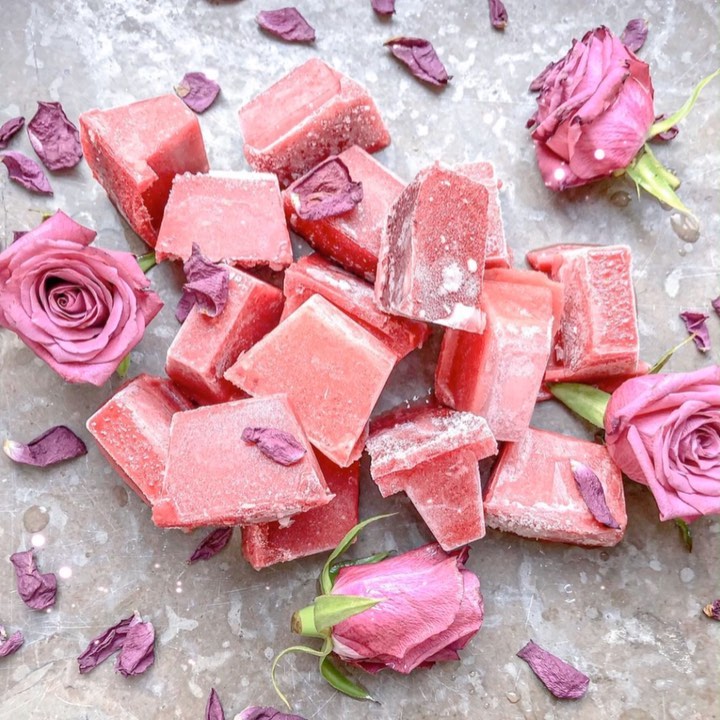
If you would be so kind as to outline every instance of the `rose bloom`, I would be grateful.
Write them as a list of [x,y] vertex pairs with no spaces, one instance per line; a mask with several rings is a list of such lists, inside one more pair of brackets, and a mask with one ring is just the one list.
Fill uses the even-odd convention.
[[111,251],[89,246],[96,233],[78,224],[62,212],[58,212],[34,230],[21,236],[0,255],[0,324],[16,333],[34,352],[67,381],[100,385],[108,379],[129,352],[142,338],[146,326],[162,308],[162,301],[155,293],[147,290],[149,283],[132,253]]
[[530,89],[540,91],[537,101],[538,109],[527,125],[532,127],[538,165],[546,185],[555,191],[590,183],[627,167],[643,145],[655,116],[653,105],[654,92],[648,65],[640,60],[607,28],[601,27],[587,33],[580,42],[574,41],[570,50],[564,58],[548,66],[531,84]]
[[332,591],[332,595],[350,595],[382,599],[377,605],[335,625],[332,630],[333,650],[344,661],[355,664],[370,672],[389,668],[405,674],[419,666],[428,667],[439,661],[459,660],[458,650],[464,648],[481,626],[483,619],[483,603],[477,576],[464,567],[469,550],[467,546],[448,554],[437,544],[431,544],[374,564],[343,567],[340,571]]
[[606,444],[613,460],[629,478],[649,487],[658,505],[661,520],[680,518],[690,521],[704,515],[720,513],[720,366],[715,365],[694,372],[646,375],[626,381],[612,394],[605,413]]

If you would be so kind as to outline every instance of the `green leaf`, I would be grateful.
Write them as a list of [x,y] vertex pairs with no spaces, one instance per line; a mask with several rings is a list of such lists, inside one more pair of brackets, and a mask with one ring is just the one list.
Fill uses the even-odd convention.
[[550,392],[565,405],[583,418],[599,428],[603,428],[605,411],[610,398],[610,394],[591,386],[578,383],[555,383],[549,385]]
[[314,624],[317,631],[322,631],[330,628],[348,618],[366,611],[379,603],[383,599],[376,599],[359,596],[343,595],[322,595],[316,598],[314,605]]
[[279,688],[276,678],[276,671],[278,663],[283,657],[289,653],[296,652],[308,654],[323,659],[331,652],[332,646],[332,641],[328,639],[324,642],[322,650],[317,650],[303,645],[293,646],[286,648],[276,656],[272,664],[271,671],[271,676],[273,687],[280,698],[291,711],[291,705],[286,697]]
[[333,586],[340,569],[344,567],[358,566],[380,562],[390,556],[391,551],[385,551],[361,558],[350,560],[341,561],[331,566],[329,572]]
[[348,532],[328,558],[321,573],[320,580],[321,589],[323,594],[327,594],[332,590],[333,582],[330,576],[330,569],[333,563],[341,554],[345,552],[350,545],[360,532],[363,529],[368,525],[373,522],[393,516],[395,513],[371,517],[365,520],[356,525]]
[[121,378],[125,378],[129,370],[131,361],[131,356],[129,352],[118,366],[116,370],[116,374]]
[[685,521],[681,519],[675,519],[675,524],[678,528],[682,539],[688,551],[688,552],[692,552],[693,544],[693,539],[691,529]]
[[142,271],[146,273],[151,269],[157,264],[155,253],[152,251],[142,255],[136,256],[136,259]]
[[684,340],[663,354],[651,368],[647,374],[656,374],[660,372],[675,353],[676,352],[685,345],[692,341],[695,337],[695,333],[692,333]]
[[666,131],[684,119],[692,109],[702,89],[712,80],[720,75],[720,68],[703,79],[697,84],[689,98],[678,111],[661,121],[654,123],[649,130],[648,138],[651,138],[661,133]]
[[352,698],[362,700],[369,700],[377,703],[364,687],[349,679],[327,656],[320,660],[320,671],[323,678],[335,689]]

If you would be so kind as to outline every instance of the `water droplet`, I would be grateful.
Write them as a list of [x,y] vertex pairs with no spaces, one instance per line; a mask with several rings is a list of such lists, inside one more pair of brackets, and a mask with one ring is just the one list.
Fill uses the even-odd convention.
[[31,543],[34,547],[38,548],[44,546],[46,541],[45,536],[40,533],[36,533],[31,538]]
[[632,199],[631,195],[624,191],[615,191],[610,197],[610,202],[614,205],[618,207],[625,207],[629,205]]
[[609,553],[605,551],[601,551],[600,554],[600,556],[601,560],[606,561],[609,559]]
[[45,507],[35,506],[35,505],[28,508],[23,515],[23,524],[27,532],[36,533],[42,530],[48,525],[49,519],[49,512]]
[[111,493],[113,498],[118,505],[118,506],[123,507],[127,505],[128,501],[128,493],[125,487],[121,485],[117,485],[112,488]]
[[512,703],[514,704],[518,702],[519,702],[520,698],[518,694],[514,692],[508,692],[506,695],[507,700]]
[[682,240],[688,243],[694,243],[700,238],[700,226],[698,220],[691,216],[678,212],[674,212],[671,216],[670,220],[672,228],[676,235]]
[[58,576],[63,579],[69,579],[72,575],[72,568],[68,566],[64,566],[58,569]]

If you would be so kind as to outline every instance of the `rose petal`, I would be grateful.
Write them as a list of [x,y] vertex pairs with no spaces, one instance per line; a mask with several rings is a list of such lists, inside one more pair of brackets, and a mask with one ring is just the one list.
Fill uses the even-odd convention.
[[708,617],[715,620],[720,620],[720,599],[718,599],[704,607],[703,610],[704,614]]
[[26,444],[7,439],[3,445],[3,450],[13,461],[38,467],[45,467],[60,462],[87,454],[86,444],[71,430],[65,426],[55,426]]
[[[657,144],[668,142],[676,137],[679,132],[679,127],[675,125],[665,131],[657,134],[650,138],[649,137],[649,142]],[[664,112],[663,114],[657,115],[654,120],[655,123],[659,122],[665,119],[667,116]]]
[[571,665],[537,645],[531,639],[516,655],[526,661],[536,675],[554,696],[561,699],[578,699],[584,696],[589,685],[589,677],[584,674]]
[[24,637],[22,632],[18,630],[8,637],[4,627],[0,625],[0,658],[9,656],[17,651],[24,644]]
[[220,91],[220,87],[218,83],[210,79],[203,72],[191,72],[185,74],[183,78],[178,85],[174,88],[176,93],[190,109],[197,113],[202,113],[208,109],[215,101]]
[[648,24],[643,18],[635,18],[628,22],[620,37],[621,42],[633,53],[637,53],[643,46],[647,38],[648,32]]
[[242,711],[236,720],[306,720],[299,715],[283,713],[271,707],[251,706]]
[[347,167],[343,161],[335,156],[323,162],[293,184],[288,190],[293,207],[300,218],[307,220],[316,220],[340,215],[351,211],[363,200],[363,191],[361,182],[354,182]]
[[386,16],[390,15],[395,14],[395,0],[371,0],[372,8],[377,14]]
[[688,333],[694,335],[693,340],[697,348],[703,352],[708,352],[711,348],[709,332],[706,322],[710,317],[706,314],[701,312],[691,311],[683,311],[679,316],[685,325]]
[[261,28],[269,33],[289,42],[313,42],[316,37],[315,30],[305,19],[295,7],[288,7],[275,10],[259,12],[255,20]]
[[246,442],[256,444],[262,453],[275,462],[287,466],[292,465],[298,462],[303,458],[307,451],[305,447],[291,434],[285,431],[273,428],[254,427],[246,427],[242,433],[242,439]]
[[28,122],[27,130],[30,141],[35,151],[47,168],[51,170],[58,170],[72,168],[82,159],[83,154],[78,131],[74,124],[69,121],[59,102],[39,102],[37,111],[33,118]]
[[7,168],[9,178],[29,190],[36,193],[53,195],[51,186],[41,167],[33,160],[26,155],[22,153],[14,151],[7,151],[3,153],[1,160]]
[[79,672],[83,674],[87,673],[109,658],[112,654],[121,649],[125,641],[129,627],[135,616],[130,616],[118,622],[92,639],[86,648],[78,657]]
[[216,690],[212,687],[205,710],[205,720],[225,720],[225,714],[220,700]]
[[491,24],[495,29],[504,30],[508,22],[508,14],[506,9],[501,0],[488,0]]
[[233,527],[219,528],[213,531],[203,539],[189,558],[188,563],[193,563],[200,560],[206,560],[214,556],[220,552],[227,546],[231,539],[233,534]]
[[15,553],[9,557],[15,569],[18,594],[26,605],[32,609],[43,610],[54,605],[56,599],[57,587],[56,576],[52,573],[41,574],[38,570],[35,562],[33,550]]
[[25,120],[23,116],[18,116],[6,121],[0,128],[0,150],[6,148],[13,136],[23,127]]
[[597,521],[610,528],[620,529],[620,525],[613,516],[608,506],[602,485],[598,477],[592,469],[582,463],[572,460],[571,465],[573,475],[579,491],[590,512]]
[[711,305],[718,316],[720,316],[720,296],[711,301]]
[[211,317],[215,317],[221,313],[226,304],[229,290],[229,273],[226,267],[213,263],[203,256],[197,243],[193,243],[192,254],[183,266],[187,281],[183,287],[183,293],[176,309],[176,318],[183,323],[193,306],[197,304],[202,312]]
[[151,622],[141,622],[135,617],[129,626],[121,650],[116,662],[116,670],[126,677],[139,675],[146,671],[154,662],[154,647],[155,635],[154,628]]
[[385,46],[389,47],[393,55],[405,64],[410,70],[413,75],[421,80],[437,86],[445,86],[452,77],[448,75],[432,44],[428,40],[414,37],[396,37],[384,43]]

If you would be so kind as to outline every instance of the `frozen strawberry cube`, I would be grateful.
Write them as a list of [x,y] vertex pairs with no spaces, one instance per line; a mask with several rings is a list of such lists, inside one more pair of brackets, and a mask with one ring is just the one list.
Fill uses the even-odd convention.
[[477,162],[455,166],[456,171],[483,185],[488,190],[487,229],[485,255],[485,268],[509,268],[512,263],[512,254],[506,242],[499,198],[499,182],[496,178],[494,166],[491,162]]
[[487,223],[488,191],[484,186],[438,163],[420,173],[398,198],[391,209],[382,238],[375,285],[376,301],[384,311],[423,321],[480,333],[485,325],[480,303],[484,266]]
[[400,359],[416,348],[421,347],[429,336],[429,327],[424,324],[382,312],[375,303],[373,287],[359,278],[345,271],[317,254],[312,254],[301,259],[287,270],[284,277],[284,292],[286,300],[283,318],[293,312],[313,294],[321,295],[384,343]]
[[312,444],[337,465],[347,467],[361,455],[366,437],[369,417],[397,358],[387,346],[318,294],[314,295],[259,342],[239,357],[237,362],[225,373],[225,378],[249,394],[259,396],[277,393],[287,393]]
[[375,278],[382,233],[390,208],[405,186],[401,180],[360,147],[352,146],[337,156],[347,167],[353,181],[362,183],[363,199],[354,209],[341,215],[314,220],[306,220],[298,216],[293,205],[292,196],[295,185],[302,182],[303,177],[284,191],[284,201],[286,216],[291,228],[308,242],[315,250],[340,264],[346,269],[372,282]]
[[347,468],[340,468],[319,453],[315,453],[328,488],[336,496],[327,505],[296,515],[287,523],[272,522],[245,526],[242,530],[242,553],[255,570],[334,549],[344,537],[358,522],[359,463],[355,462]]
[[[261,398],[252,398],[198,408],[175,416],[171,425],[167,464],[162,490],[162,497],[153,506],[153,521],[160,527],[194,527],[218,525],[231,525],[280,520],[327,504],[333,497],[323,478],[322,472],[288,398],[282,394]],[[248,428],[270,428],[290,433],[307,451],[299,461],[289,465],[279,463],[264,454],[257,445],[242,439],[243,429]]]
[[101,407],[87,420],[87,428],[95,439],[101,452],[121,478],[148,504],[152,504],[161,494],[162,479],[167,459],[171,420],[176,413],[191,410],[194,406],[170,380],[141,373],[124,385]]
[[268,173],[242,172],[228,172],[199,175],[184,174],[175,178],[160,229],[156,250],[157,260],[176,259],[186,260],[191,256],[193,243],[198,244],[203,255],[213,262],[223,262],[243,268],[267,266],[278,272],[291,264],[293,259],[291,243],[284,215],[279,185],[275,176]]
[[[485,498],[485,518],[488,527],[536,539],[592,546],[613,546],[622,539],[627,523],[622,476],[604,446],[575,438],[533,428],[529,428],[519,442],[505,444],[490,479]],[[578,489],[572,472],[571,461],[582,463],[591,469],[599,478],[609,510],[621,528],[615,530],[601,523],[591,514]]]
[[300,177],[329,156],[338,154],[352,145],[357,145],[370,152],[376,152],[389,144],[390,138],[374,102],[364,87],[329,66],[319,59],[311,59],[293,70],[240,109],[239,119],[244,141],[244,155],[250,166],[256,170],[275,173],[283,187]]
[[137,234],[150,246],[155,246],[173,178],[180,173],[207,173],[208,163],[200,127],[196,115],[173,93],[107,110],[92,109],[80,115],[80,133],[83,152],[94,177],[104,188],[112,202]]
[[224,373],[235,361],[240,353],[250,348],[278,324],[283,306],[283,296],[279,289],[240,270],[229,268],[229,289],[227,302],[222,312],[217,317],[211,317],[201,311],[197,304],[192,310],[177,334],[167,353],[166,370],[168,376],[199,404],[212,404],[241,398],[245,395],[223,377]]
[[485,282],[483,293],[483,308],[487,317],[487,325],[482,335],[455,330],[445,331],[435,376],[435,393],[440,402],[460,410],[475,413],[485,418],[498,441],[515,441],[520,439],[528,428],[551,350],[554,320],[553,307],[558,305],[560,288],[539,273],[515,270],[494,270]]

